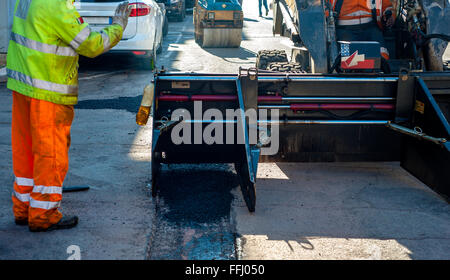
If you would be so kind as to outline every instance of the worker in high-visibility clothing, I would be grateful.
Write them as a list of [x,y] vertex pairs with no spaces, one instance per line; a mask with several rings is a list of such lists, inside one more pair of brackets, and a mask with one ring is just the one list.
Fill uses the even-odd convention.
[[383,58],[389,59],[389,53],[385,46],[385,42],[382,31],[384,27],[392,27],[395,21],[392,4],[390,0],[327,0],[335,12],[336,24],[336,36],[339,41],[378,41],[381,47],[380,51]]
[[17,225],[28,225],[30,231],[44,231],[76,227],[78,220],[78,216],[63,216],[58,209],[62,199],[62,185],[68,169],[68,152],[70,144],[70,129],[74,114],[73,105],[77,103],[78,89],[78,64],[79,54],[93,58],[109,50],[119,42],[127,25],[130,10],[127,2],[121,3],[117,8],[111,24],[100,32],[93,32],[74,7],[74,0],[17,0],[7,58],[8,89],[13,90],[12,127],[12,142],[13,168],[15,179],[12,198],[15,221]]

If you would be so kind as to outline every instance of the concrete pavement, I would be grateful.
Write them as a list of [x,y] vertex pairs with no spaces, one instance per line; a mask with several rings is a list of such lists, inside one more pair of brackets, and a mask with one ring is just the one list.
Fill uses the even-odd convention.
[[[248,212],[238,189],[234,189],[235,200],[232,209],[238,235],[238,251],[240,259],[313,259],[317,260],[328,259],[450,259],[450,207],[444,200],[400,167],[397,163],[263,163],[258,166],[257,183],[257,204],[255,213]],[[248,18],[257,19],[257,11],[244,2]],[[265,25],[255,34],[270,34],[272,25]],[[286,41],[280,37],[279,42],[286,46]],[[259,48],[269,49],[273,46],[259,46]],[[257,26],[268,23],[264,21]],[[260,37],[257,41],[264,42]]]
[[236,216],[237,232],[241,235],[242,259],[343,259],[448,259],[450,255],[450,207],[445,201],[401,168],[398,163],[296,163],[286,164],[265,163],[260,165],[257,178],[257,205],[255,214],[249,214],[242,200],[233,207]]

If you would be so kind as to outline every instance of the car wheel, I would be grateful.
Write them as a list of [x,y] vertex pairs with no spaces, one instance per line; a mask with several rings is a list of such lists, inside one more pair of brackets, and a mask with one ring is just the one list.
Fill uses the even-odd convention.
[[[133,59],[133,63],[136,67],[137,70],[144,70],[148,71],[149,70],[153,70],[156,65],[156,55],[155,49],[153,50],[148,50],[145,55],[135,55]],[[154,48],[158,47],[155,44]]]
[[167,25],[169,25],[167,16],[165,16],[163,28],[163,36],[166,36],[168,33],[169,26]]
[[162,53],[163,45],[163,37],[161,37],[161,40],[156,51],[156,54],[158,54]]
[[143,57],[139,57],[138,65],[141,70],[153,70],[153,56],[141,56]]

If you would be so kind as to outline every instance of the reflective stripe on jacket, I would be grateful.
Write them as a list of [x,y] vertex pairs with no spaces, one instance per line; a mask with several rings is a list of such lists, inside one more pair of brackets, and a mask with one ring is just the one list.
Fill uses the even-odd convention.
[[[337,25],[356,25],[368,23],[372,21],[373,0],[343,0],[343,2],[339,17],[337,21]],[[375,0],[377,23],[381,26],[381,16],[387,11],[393,9],[392,4],[390,0]],[[335,8],[338,0],[326,0],[333,5],[333,11]]]
[[79,14],[73,4],[73,0],[17,0],[14,13],[14,19],[7,57],[7,71],[8,79],[7,88],[33,98],[44,100],[58,104],[73,105],[77,103],[78,93],[78,54],[93,58],[107,51],[116,45],[122,38],[123,28],[117,24],[111,25],[99,32],[92,31],[87,23],[83,23]]

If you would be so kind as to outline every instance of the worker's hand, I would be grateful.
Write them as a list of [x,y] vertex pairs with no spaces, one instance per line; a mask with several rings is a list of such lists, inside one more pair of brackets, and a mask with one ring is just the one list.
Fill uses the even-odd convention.
[[115,12],[112,23],[114,24],[118,24],[122,26],[122,27],[124,31],[128,23],[128,18],[131,12],[128,1],[125,1],[118,5]]

